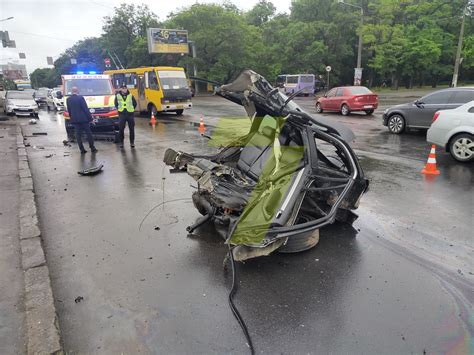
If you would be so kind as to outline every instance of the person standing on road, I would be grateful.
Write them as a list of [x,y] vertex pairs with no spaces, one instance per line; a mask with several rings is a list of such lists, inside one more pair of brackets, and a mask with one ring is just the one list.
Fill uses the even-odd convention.
[[84,148],[82,141],[82,134],[84,131],[87,137],[90,149],[94,154],[98,150],[95,148],[94,141],[90,127],[90,123],[92,120],[92,116],[90,112],[86,102],[83,96],[79,95],[79,91],[77,87],[74,87],[71,89],[72,95],[66,99],[67,108],[70,118],[70,123],[74,125],[75,129],[76,138],[81,154],[88,153]]
[[124,140],[124,135],[125,125],[128,123],[130,144],[131,148],[134,148],[135,133],[134,126],[135,128],[134,113],[137,103],[135,99],[128,89],[125,84],[121,86],[120,91],[116,94],[115,99],[115,106],[119,113],[119,132],[120,148],[123,148]]

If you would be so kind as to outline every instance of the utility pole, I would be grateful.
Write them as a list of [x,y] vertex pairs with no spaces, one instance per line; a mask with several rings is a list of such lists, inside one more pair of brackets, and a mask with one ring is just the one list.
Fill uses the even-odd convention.
[[364,10],[362,6],[352,4],[344,2],[344,0],[338,0],[338,3],[348,6],[356,8],[360,10],[360,27],[358,39],[358,46],[357,65],[354,72],[354,84],[355,86],[359,86],[361,85],[362,77],[362,56],[363,38],[362,33],[364,22]]
[[472,16],[474,8],[474,0],[469,0],[465,7],[463,9],[461,26],[460,33],[458,41],[458,46],[456,56],[453,76],[452,81],[452,87],[457,87],[458,80],[459,76],[459,69],[460,69],[462,49],[465,25],[465,20],[467,15]]
[[359,33],[358,46],[357,66],[357,68],[362,68],[362,50],[363,42],[362,31],[364,24],[364,12],[362,6],[360,9],[361,13],[360,24],[360,29]]
[[[189,44],[191,48],[191,56],[193,59],[193,76],[196,77],[197,77],[198,73],[197,72],[197,68],[195,60],[196,58],[196,49],[195,42],[193,41],[188,41]],[[199,89],[198,86],[198,84],[196,80],[194,80],[194,84],[195,94],[197,94]]]

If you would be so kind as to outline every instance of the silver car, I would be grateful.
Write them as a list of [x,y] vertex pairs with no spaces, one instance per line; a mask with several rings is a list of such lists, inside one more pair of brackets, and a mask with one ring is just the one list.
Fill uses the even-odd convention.
[[436,112],[433,118],[433,122],[427,133],[427,141],[438,146],[442,147],[451,154],[454,159],[461,162],[468,162],[474,160],[474,100],[453,110],[444,110]]
[[5,114],[9,115],[38,117],[38,106],[34,99],[32,92],[26,91],[7,91],[6,93],[3,110]]

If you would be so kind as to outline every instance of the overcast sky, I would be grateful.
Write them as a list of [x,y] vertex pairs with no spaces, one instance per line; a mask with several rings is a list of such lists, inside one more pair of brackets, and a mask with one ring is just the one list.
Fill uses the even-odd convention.
[[[96,36],[100,35],[104,16],[113,14],[113,7],[124,1],[102,0],[0,0],[0,20],[11,16],[15,19],[0,22],[0,30],[9,32],[11,39],[16,41],[16,49],[12,49],[0,47],[0,63],[15,62],[26,65],[29,73],[39,67],[47,67],[46,56],[52,56],[54,60],[67,48],[71,46],[77,41],[86,37]],[[201,0],[176,0],[172,1],[154,0],[129,0],[125,2],[138,4],[143,3],[148,4],[151,10],[162,20],[166,19],[169,13],[178,9],[189,6],[195,3],[219,3],[223,1]],[[272,0],[278,12],[288,12],[292,0]],[[253,6],[258,0],[232,0],[240,9],[247,10]],[[18,52],[26,53],[26,59],[18,59]]]

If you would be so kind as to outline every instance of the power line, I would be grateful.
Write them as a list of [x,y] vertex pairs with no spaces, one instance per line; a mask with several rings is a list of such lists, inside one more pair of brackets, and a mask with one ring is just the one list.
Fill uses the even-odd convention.
[[112,7],[105,5],[102,4],[91,0],[88,0],[88,2],[97,6],[103,7],[108,9],[115,10],[115,9],[116,8]]
[[34,36],[47,38],[59,40],[71,42],[72,41],[78,41],[78,39],[69,39],[57,37],[45,35],[32,33],[23,32],[15,31],[8,31],[11,33],[21,34],[25,35],[29,35]]

